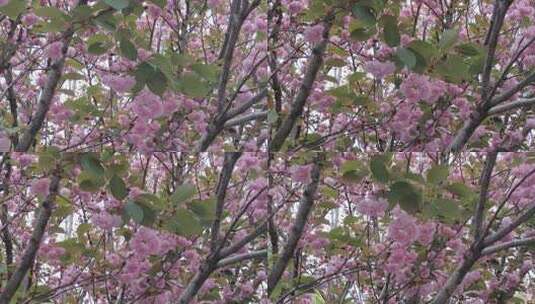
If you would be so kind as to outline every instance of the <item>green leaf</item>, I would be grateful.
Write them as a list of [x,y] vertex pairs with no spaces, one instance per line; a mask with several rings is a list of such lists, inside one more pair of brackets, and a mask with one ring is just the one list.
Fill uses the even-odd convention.
[[373,8],[358,3],[353,6],[352,11],[353,15],[359,20],[365,24],[369,26],[375,25],[376,21],[376,17]]
[[357,28],[351,31],[350,37],[354,40],[359,41],[364,41],[376,34],[376,29],[373,27],[369,27],[371,28]]
[[442,37],[440,38],[439,45],[438,43],[440,49],[446,50],[450,48],[457,42],[459,34],[459,29],[457,28],[452,28],[443,32]]
[[194,185],[187,183],[186,183],[177,187],[175,191],[172,195],[170,199],[175,205],[178,205],[191,198],[195,195],[196,191],[196,189]]
[[103,0],[104,2],[105,3],[117,10],[121,10],[129,6],[130,2],[129,0]]
[[157,67],[147,62],[141,62],[137,67],[134,73],[137,83],[142,87],[146,84],[151,91],[156,94],[161,96],[167,88],[168,83],[167,78],[163,72]]
[[367,176],[369,172],[368,173],[367,167],[361,162],[357,160],[351,160],[344,162],[341,167],[341,174],[343,179],[350,182],[360,182],[363,178]]
[[461,219],[463,211],[460,207],[458,203],[454,201],[446,199],[435,199],[424,206],[423,212],[425,216],[432,218],[437,218],[442,221],[447,223],[452,224]]
[[119,40],[119,47],[122,55],[126,58],[133,61],[136,60],[138,55],[137,50],[134,44],[129,40],[125,37],[121,37]]
[[462,199],[468,199],[474,196],[475,194],[473,190],[464,184],[459,182],[453,182],[445,187],[446,190]]
[[0,7],[0,13],[6,15],[10,18],[14,20],[23,12],[26,10],[27,2],[26,0],[12,0],[7,4],[5,5]]
[[140,205],[133,201],[128,201],[126,205],[124,210],[125,214],[129,218],[133,219],[136,223],[140,224],[143,222],[144,216],[143,208]]
[[112,32],[116,30],[118,21],[116,17],[114,16],[114,12],[110,11],[108,11],[98,15],[97,17],[93,19],[95,24],[102,26],[105,29]]
[[438,52],[435,46],[427,42],[420,40],[415,40],[410,43],[409,43],[408,47],[412,52],[421,56],[425,60],[427,64],[429,64],[433,58],[437,56]]
[[209,92],[210,94],[211,89],[208,85],[197,76],[192,73],[184,73],[180,79],[180,90],[185,94],[191,97],[196,98],[205,97]]
[[148,204],[144,202],[136,200],[136,204],[140,206],[143,212],[143,219],[140,224],[144,226],[152,227],[155,222],[156,222],[157,216],[156,211]]
[[212,223],[215,218],[216,206],[216,202],[217,202],[215,198],[211,198],[204,200],[194,200],[189,206],[190,210],[198,216],[201,221],[203,225],[208,225]]
[[483,54],[481,47],[476,44],[472,43],[465,43],[455,46],[455,50],[461,55],[471,57],[481,55]]
[[89,39],[88,37],[87,43],[88,47],[87,48],[88,52],[92,54],[99,55],[106,53],[109,49],[111,45],[110,39],[106,35],[102,34],[95,34],[97,35],[92,35]]
[[151,2],[161,8],[164,9],[166,5],[166,0],[149,0],[149,2]]
[[91,192],[95,192],[100,190],[100,189],[104,184],[104,179],[94,175],[94,174],[88,171],[82,171],[79,175],[77,179],[78,181],[78,185],[82,191]]
[[83,240],[85,236],[86,233],[90,231],[91,227],[91,225],[87,223],[83,223],[79,225],[77,229],[77,235],[80,240]]
[[[46,18],[55,19],[62,19],[66,21],[70,20],[70,16],[66,15],[63,11],[55,7],[49,6],[45,6],[47,7],[40,7],[35,9],[34,11],[37,16]],[[16,2],[16,0],[11,0],[11,2]]]
[[203,229],[199,220],[195,214],[188,210],[184,208],[180,208],[175,215],[175,216],[168,219],[164,222],[164,228],[170,231],[179,235],[188,237],[201,234]]
[[370,169],[375,180],[380,181],[378,182],[384,183],[388,182],[389,178],[389,173],[386,165],[385,164],[386,158],[381,155],[377,155],[372,157],[370,161]]
[[412,51],[416,58],[416,64],[413,70],[419,73],[423,73],[431,63],[438,53],[436,47],[429,43],[419,40],[415,40],[408,45],[408,49]]
[[399,29],[397,23],[397,19],[393,16],[389,15],[385,15],[382,19],[383,23],[383,36],[386,43],[391,47],[395,47],[399,45],[400,43],[400,36]]
[[205,79],[211,82],[216,82],[218,79],[219,72],[219,68],[217,65],[213,64],[208,64],[196,63],[191,65],[191,70],[195,72],[200,76]]
[[436,165],[427,171],[427,181],[433,184],[439,184],[445,181],[447,178],[449,174],[449,169],[447,166],[441,165]]
[[414,53],[408,49],[401,47],[403,48],[398,48],[398,49],[395,54],[396,56],[403,64],[405,66],[409,69],[413,69],[416,65],[416,57]]
[[464,80],[470,75],[469,70],[470,67],[464,63],[463,57],[454,54],[450,54],[447,58],[437,65],[436,71],[439,75],[443,76],[446,81],[455,83],[459,83]]
[[422,200],[422,196],[420,192],[411,184],[405,181],[398,181],[391,185],[390,190],[388,193],[388,199],[392,204],[398,203],[400,207],[408,213],[413,214],[419,211]]
[[105,175],[105,171],[101,164],[99,159],[95,154],[91,153],[87,153],[82,155],[81,160],[80,160],[82,168],[93,174],[98,177]]
[[121,200],[125,198],[128,194],[128,192],[125,184],[121,177],[118,176],[114,174],[110,180],[109,185],[110,190],[112,194],[116,199]]

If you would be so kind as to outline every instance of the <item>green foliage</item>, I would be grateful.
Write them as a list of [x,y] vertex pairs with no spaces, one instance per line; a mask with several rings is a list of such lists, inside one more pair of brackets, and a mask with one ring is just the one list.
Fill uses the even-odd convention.
[[382,155],[377,155],[372,157],[370,161],[370,169],[372,173],[373,178],[378,181],[382,183],[384,183],[388,182],[389,178],[389,174],[386,163],[387,159]]
[[447,166],[441,165],[436,165],[427,171],[427,181],[430,183],[435,184],[439,184],[445,181],[447,178],[449,174],[449,169]]
[[448,191],[461,199],[469,199],[475,196],[475,192],[470,188],[464,184],[459,182],[454,182],[449,184],[444,188]]
[[117,176],[119,175],[114,174],[110,180],[109,183],[109,187],[110,191],[115,198],[119,200],[123,199],[128,195],[128,191],[124,182],[121,177]]
[[451,224],[460,221],[463,215],[463,211],[460,207],[458,203],[452,200],[446,199],[437,198],[425,204],[423,210],[423,214],[428,217],[437,219],[443,222]]
[[201,234],[203,229],[199,218],[192,212],[185,208],[179,208],[174,216],[167,218],[163,223],[163,228],[169,231],[179,235],[186,236],[191,236]]
[[105,170],[100,161],[100,160],[96,154],[92,153],[86,153],[81,156],[80,163],[83,169],[96,176],[97,177],[101,177],[105,174]]
[[416,59],[416,63],[413,69],[416,72],[421,73],[425,72],[432,63],[437,56],[438,55],[438,51],[434,45],[424,41],[420,40],[416,40],[409,43],[408,47],[415,55]]
[[400,43],[400,35],[396,17],[390,15],[386,15],[382,17],[383,31],[383,37],[386,43],[391,47],[395,47],[399,45]]
[[355,160],[351,160],[344,162],[341,167],[341,174],[344,180],[352,182],[358,182],[368,175],[367,165],[366,167],[361,161]]
[[128,222],[128,219],[132,219],[135,223],[140,224],[144,226],[151,226],[155,223],[156,219],[156,213],[154,209],[145,202],[137,200],[129,200],[124,208],[123,217],[124,222]]
[[119,43],[119,48],[122,55],[126,58],[133,61],[136,60],[138,55],[137,50],[134,44],[123,34],[124,35],[119,35],[118,41]]
[[95,34],[88,38],[87,43],[87,51],[92,54],[96,55],[100,55],[106,53],[112,45],[111,41],[110,41],[109,37],[103,34]]
[[370,26],[375,25],[376,21],[377,22],[376,18],[375,13],[372,7],[369,6],[364,3],[366,1],[361,1],[353,6],[352,11],[352,12],[355,17],[366,25]]
[[451,28],[442,33],[442,35],[438,45],[442,50],[447,50],[453,46],[457,42],[459,33],[459,29],[457,28]]
[[179,80],[179,90],[190,97],[197,98],[203,97],[209,94],[211,90],[210,86],[200,77],[195,73],[185,73]]
[[130,4],[130,0],[103,0],[103,2],[107,4],[117,10],[121,10],[129,6]]
[[443,77],[447,81],[455,83],[459,83],[467,78],[468,75],[470,75],[470,67],[464,62],[464,58],[458,55],[454,54],[450,54],[443,60],[438,64],[436,68],[436,72]]
[[396,50],[395,55],[396,62],[403,67],[407,67],[409,69],[413,69],[416,65],[417,61],[416,56],[412,51],[406,48],[402,47],[401,47]]
[[105,180],[102,178],[88,171],[82,171],[78,176],[77,180],[78,184],[78,185],[82,191],[91,192],[95,192],[99,191],[101,187],[105,185]]
[[176,206],[177,206],[188,200],[194,196],[196,192],[196,189],[194,185],[187,183],[181,185],[177,187],[175,191],[170,198],[171,202]]
[[420,191],[414,186],[410,183],[406,181],[397,181],[392,184],[388,193],[387,196],[388,199],[391,204],[398,204],[402,209],[411,214],[417,213],[420,209],[422,201],[422,195]]
[[134,73],[137,82],[136,85],[137,90],[140,91],[145,85],[155,94],[160,96],[164,93],[167,88],[168,82],[167,78],[160,68],[148,62],[143,62],[138,65],[136,70]]
[[23,12],[26,10],[27,2],[26,0],[10,0],[8,4],[1,7],[0,8],[0,13],[4,14],[10,18],[14,20]]

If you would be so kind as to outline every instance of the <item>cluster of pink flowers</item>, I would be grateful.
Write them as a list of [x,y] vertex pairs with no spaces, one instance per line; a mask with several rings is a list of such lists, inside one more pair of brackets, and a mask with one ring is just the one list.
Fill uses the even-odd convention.
[[122,221],[120,216],[111,214],[106,211],[103,211],[96,214],[92,216],[92,222],[98,227],[104,230],[110,231],[111,230],[116,227],[118,227],[121,225]]
[[134,78],[130,76],[107,75],[103,75],[102,78],[103,83],[115,91],[119,93],[123,93],[128,91],[134,86],[136,82]]
[[364,67],[365,70],[376,78],[378,79],[382,79],[391,74],[395,72],[396,68],[395,64],[389,61],[385,62],[375,61],[376,60],[368,62],[367,62]]
[[419,235],[419,228],[416,219],[400,209],[397,206],[394,210],[394,214],[395,218],[389,225],[388,234],[389,238],[403,246],[407,246],[411,244],[418,239]]
[[356,208],[358,212],[364,215],[372,217],[378,217],[384,215],[385,212],[388,206],[388,202],[382,198],[375,197],[369,194],[367,194],[363,200],[358,203]]
[[47,47],[46,52],[47,55],[50,59],[55,60],[60,59],[63,55],[63,45],[64,45],[62,41],[57,41],[52,43]]
[[295,182],[306,183],[310,182],[312,165],[295,165],[290,168],[290,173],[291,177]]
[[51,182],[49,178],[40,178],[42,179],[35,180],[32,185],[31,188],[31,193],[35,195],[39,195],[43,197],[46,197],[49,193],[50,182]]
[[306,28],[304,32],[304,39],[308,42],[312,44],[316,44],[320,42],[323,38],[324,27],[321,23],[316,25],[312,26]]

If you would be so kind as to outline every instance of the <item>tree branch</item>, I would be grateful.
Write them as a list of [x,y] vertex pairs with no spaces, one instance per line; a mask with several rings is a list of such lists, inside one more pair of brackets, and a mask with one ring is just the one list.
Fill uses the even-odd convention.
[[532,99],[520,99],[506,104],[500,105],[495,106],[489,109],[488,113],[489,117],[491,115],[496,115],[504,113],[517,108],[533,106],[535,105],[535,98],[530,98]]
[[279,257],[272,268],[268,277],[268,294],[272,293],[275,287],[281,278],[289,261],[293,255],[299,240],[301,237],[306,223],[313,206],[315,196],[318,186],[320,178],[320,169],[319,160],[316,158],[311,174],[311,182],[306,186],[302,197],[300,201],[299,208],[297,212],[295,220],[291,228],[287,243],[284,247]]
[[268,115],[268,111],[262,111],[258,112],[255,112],[231,119],[226,122],[225,123],[224,127],[227,128],[239,125],[241,125],[253,120],[263,119],[267,118]]
[[216,190],[216,200],[217,198],[216,207],[215,218],[211,230],[211,252],[216,253],[217,248],[219,244],[219,235],[220,225],[224,207],[225,201],[226,192],[231,179],[232,173],[235,165],[238,159],[241,155],[241,152],[225,152],[223,166],[220,173],[218,184]]
[[471,252],[464,256],[463,261],[454,271],[449,277],[446,283],[435,297],[431,303],[434,304],[446,304],[459,285],[461,284],[464,278],[468,272],[475,263],[478,257],[474,256],[472,252]]
[[529,238],[522,239],[518,239],[490,246],[482,250],[482,255],[490,255],[498,252],[502,250],[505,250],[514,247],[516,247],[534,245],[535,243],[535,237],[527,237]]
[[49,190],[49,194],[43,202],[41,207],[39,209],[38,217],[34,225],[34,229],[31,237],[17,268],[8,281],[3,291],[0,295],[0,304],[9,304],[11,300],[29,269],[33,263],[45,232],[47,224],[51,216],[54,206],[54,201],[57,194],[60,178],[56,173],[51,179]]
[[450,144],[447,150],[453,152],[458,152],[464,147],[477,128],[487,116],[487,112],[492,105],[490,100],[489,91],[490,76],[491,76],[493,62],[495,57],[496,46],[498,41],[499,33],[503,25],[504,18],[512,1],[508,0],[496,0],[489,30],[485,41],[485,45],[488,46],[488,51],[486,56],[482,75],[481,88],[481,92],[482,100],[475,111],[471,114],[469,119],[464,123],[463,127],[459,130]]
[[493,13],[491,24],[485,45],[488,46],[488,50],[487,55],[485,59],[484,67],[482,77],[482,98],[485,104],[488,96],[489,85],[493,62],[495,57],[495,53],[500,31],[503,25],[503,22],[508,9],[512,1],[506,0],[496,0]]
[[[62,33],[63,38],[62,57],[53,62],[48,72],[46,84],[42,90],[40,96],[37,110],[27,128],[20,139],[15,149],[18,152],[24,152],[28,151],[36,135],[41,128],[51,105],[54,94],[62,74],[68,48],[75,32],[73,26],[71,26]],[[80,0],[76,6],[86,5],[88,0]]]
[[307,68],[299,90],[294,100],[291,105],[290,111],[287,117],[276,131],[271,141],[269,151],[276,152],[280,150],[299,117],[302,115],[305,104],[311,91],[319,70],[323,62],[323,58],[329,39],[329,32],[332,25],[333,14],[328,14],[323,23],[324,24],[323,39],[312,49],[312,56],[308,59]]
[[519,216],[508,225],[489,236],[483,240],[483,244],[486,248],[491,245],[500,240],[508,234],[512,232],[516,227],[529,220],[535,213],[535,203],[523,213]]
[[260,92],[245,103],[234,109],[229,110],[226,114],[225,116],[225,120],[233,118],[243,113],[249,109],[254,105],[262,100],[267,97],[268,92],[267,88],[263,88]]
[[473,224],[474,228],[474,238],[477,243],[482,238],[481,234],[483,229],[484,213],[485,204],[487,200],[488,190],[493,169],[495,165],[497,156],[497,152],[496,151],[488,153],[486,161],[482,173],[480,180],[481,189],[480,194],[480,198],[476,206],[474,220]]
[[237,263],[248,260],[253,259],[263,258],[267,258],[267,251],[265,248],[264,250],[254,251],[242,254],[235,255],[224,259],[221,259],[217,264],[217,268],[220,268],[228,266]]

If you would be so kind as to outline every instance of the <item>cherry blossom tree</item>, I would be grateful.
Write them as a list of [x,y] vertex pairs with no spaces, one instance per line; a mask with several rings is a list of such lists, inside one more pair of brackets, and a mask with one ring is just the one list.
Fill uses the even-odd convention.
[[535,7],[534,0],[404,0],[0,0],[0,304],[26,303],[531,303],[534,299],[535,193],[534,141]]

